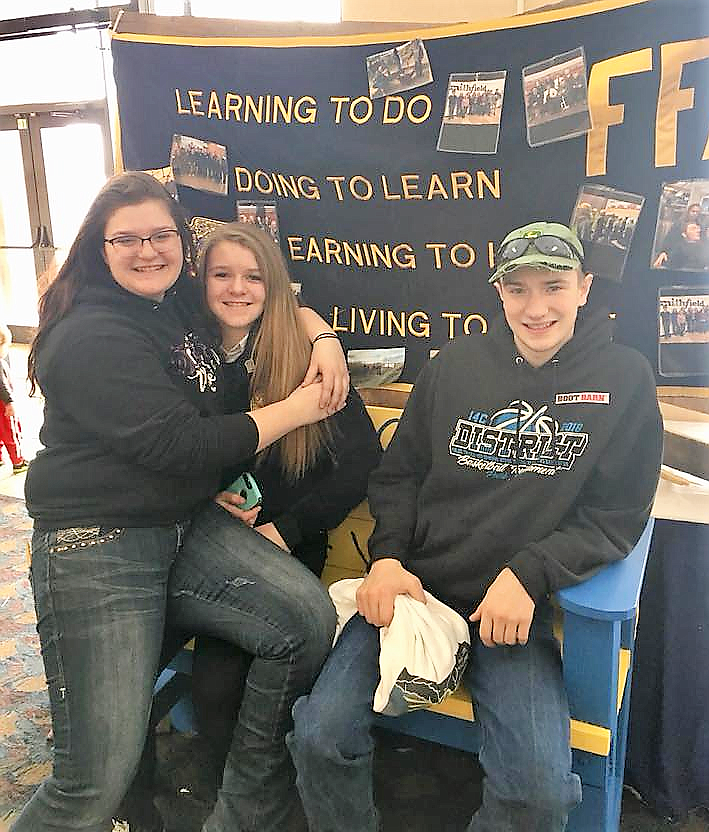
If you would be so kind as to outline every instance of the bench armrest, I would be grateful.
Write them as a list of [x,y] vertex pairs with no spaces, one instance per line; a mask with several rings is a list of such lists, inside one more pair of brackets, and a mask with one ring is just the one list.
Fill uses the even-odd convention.
[[654,518],[650,518],[637,544],[623,560],[610,564],[588,579],[574,586],[562,589],[557,594],[559,605],[566,611],[589,618],[600,620],[625,620],[633,617],[638,604],[645,570],[654,523]]

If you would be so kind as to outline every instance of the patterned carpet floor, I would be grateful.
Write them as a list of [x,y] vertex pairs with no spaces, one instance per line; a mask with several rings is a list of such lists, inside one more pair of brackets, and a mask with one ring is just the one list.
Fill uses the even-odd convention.
[[[7,832],[12,819],[51,769],[51,748],[47,742],[50,721],[42,663],[35,628],[35,617],[28,575],[25,546],[30,537],[31,525],[22,500],[0,496],[0,832]],[[465,826],[480,797],[480,770],[474,757],[432,744],[382,733],[378,739],[375,786],[386,832],[431,832],[461,832]],[[158,735],[158,772],[155,799],[167,822],[168,832],[199,832],[203,820],[210,811],[213,797],[206,751],[199,737],[172,732]],[[673,823],[652,814],[627,791],[624,795],[621,832],[709,832],[708,815],[701,810]]]
[[35,615],[28,575],[25,546],[31,535],[31,523],[22,500],[0,496],[0,832],[4,832],[12,815],[29,797],[51,769],[51,749],[46,741],[50,720],[43,669],[35,627]]

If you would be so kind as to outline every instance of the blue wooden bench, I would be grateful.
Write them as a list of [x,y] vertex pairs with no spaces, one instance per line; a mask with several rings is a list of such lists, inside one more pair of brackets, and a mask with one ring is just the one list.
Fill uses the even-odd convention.
[[[637,545],[623,561],[612,564],[587,581],[558,593],[557,599],[563,618],[563,674],[570,703],[573,770],[580,776],[583,787],[583,802],[570,815],[568,832],[618,832],[628,723],[631,671],[638,603],[653,525],[650,521]],[[466,690],[461,690],[435,708],[395,717],[378,717],[377,723],[382,727],[467,751],[478,752],[480,741],[478,727],[474,721],[473,706]]]

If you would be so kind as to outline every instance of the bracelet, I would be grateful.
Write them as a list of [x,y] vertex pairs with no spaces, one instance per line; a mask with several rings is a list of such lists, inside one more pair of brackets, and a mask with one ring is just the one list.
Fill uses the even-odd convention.
[[312,341],[313,346],[318,340],[328,338],[333,338],[339,340],[338,336],[333,332],[324,332],[317,335]]

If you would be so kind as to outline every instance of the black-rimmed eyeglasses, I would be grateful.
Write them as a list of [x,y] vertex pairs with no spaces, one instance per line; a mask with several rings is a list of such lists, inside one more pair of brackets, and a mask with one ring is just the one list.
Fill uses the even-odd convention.
[[166,229],[155,232],[147,237],[141,237],[137,235],[121,235],[108,239],[104,237],[104,242],[110,244],[116,250],[126,254],[135,253],[142,249],[144,243],[149,241],[154,250],[161,253],[171,248],[180,235],[176,229]]

